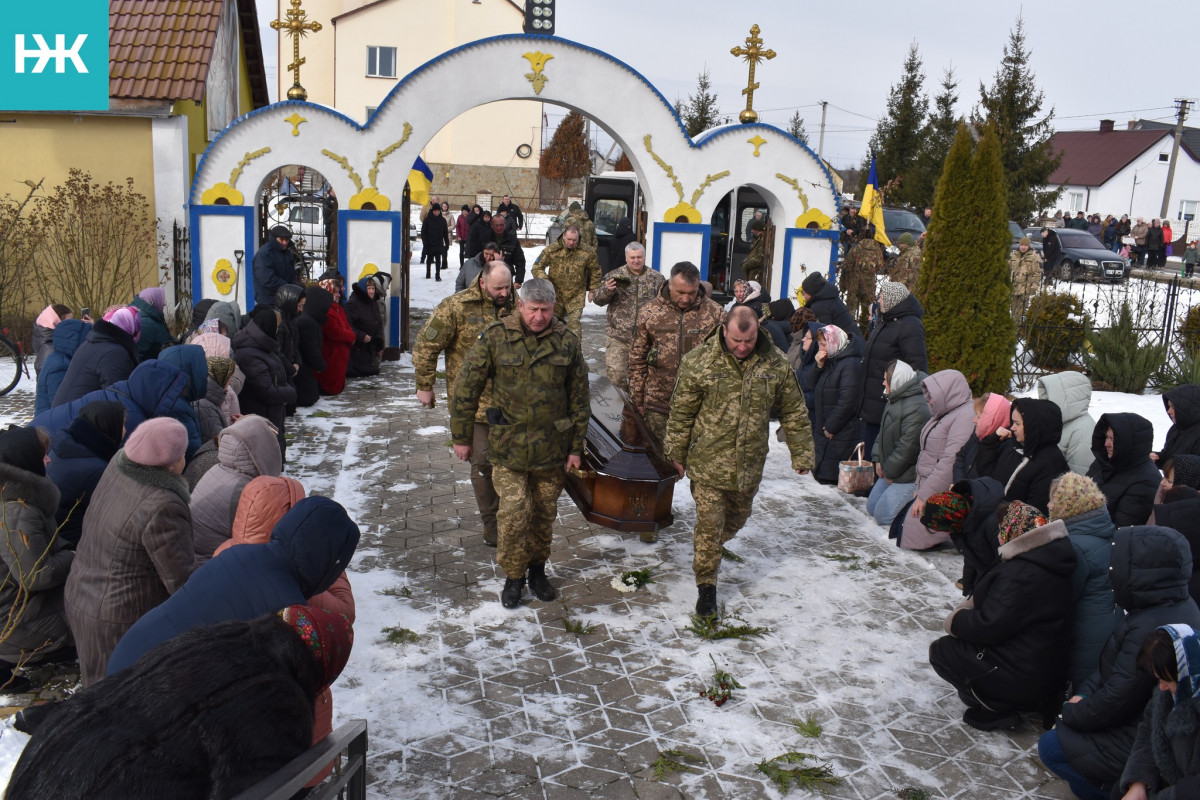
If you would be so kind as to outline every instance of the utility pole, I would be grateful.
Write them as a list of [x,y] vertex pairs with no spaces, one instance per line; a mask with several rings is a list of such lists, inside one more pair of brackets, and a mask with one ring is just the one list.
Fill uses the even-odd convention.
[[1175,103],[1178,112],[1176,125],[1174,129],[1174,140],[1160,212],[1160,219],[1167,218],[1176,164],[1179,152],[1184,123],[1191,101],[1184,98],[1176,98]]
[[817,155],[823,158],[823,144],[825,132],[826,121],[827,101],[820,101],[822,112]]

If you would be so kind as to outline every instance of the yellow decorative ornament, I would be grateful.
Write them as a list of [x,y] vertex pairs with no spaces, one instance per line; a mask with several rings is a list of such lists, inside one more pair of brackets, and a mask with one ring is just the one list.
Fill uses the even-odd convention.
[[371,262],[365,264],[356,281],[360,281],[364,278],[377,273],[379,271],[377,266]]
[[217,260],[212,273],[212,279],[215,284],[218,291],[223,295],[228,295],[232,292],[236,279],[236,273],[230,261],[223,258]]
[[796,218],[795,225],[796,228],[809,228],[810,224],[815,222],[819,228],[827,230],[832,228],[832,219],[817,208],[810,208],[804,213]]
[[754,145],[753,157],[760,157],[760,147],[769,142],[756,134],[755,136],[745,141]]
[[353,210],[362,210],[365,206],[369,210],[386,211],[390,210],[390,201],[388,197],[372,187],[368,187],[358,192],[351,197],[349,203],[349,208]]
[[533,71],[524,75],[525,79],[529,80],[534,89],[535,94],[539,95],[548,79],[543,73],[546,63],[555,57],[552,55],[537,51],[523,54],[522,57],[528,60]]
[[292,136],[299,136],[299,125],[308,121],[295,112],[294,111],[293,114],[283,119],[283,121],[292,125]]
[[666,211],[664,215],[664,221],[672,223],[682,221],[678,218],[685,217],[683,221],[692,224],[700,224],[702,220],[700,212],[692,205],[684,202],[680,202]]
[[201,204],[206,205],[244,205],[244,196],[229,183],[219,182],[203,192],[201,198]]

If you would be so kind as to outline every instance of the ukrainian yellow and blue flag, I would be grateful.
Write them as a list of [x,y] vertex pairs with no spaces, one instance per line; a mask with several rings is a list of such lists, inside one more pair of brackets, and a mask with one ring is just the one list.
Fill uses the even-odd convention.
[[418,156],[408,177],[408,182],[410,189],[410,198],[412,202],[422,206],[429,203],[433,176],[432,171],[422,158]]
[[858,214],[874,225],[875,231],[874,239],[879,242],[885,247],[890,247],[891,243],[886,234],[882,205],[882,200],[877,175],[875,158],[873,154],[870,171],[862,202]]

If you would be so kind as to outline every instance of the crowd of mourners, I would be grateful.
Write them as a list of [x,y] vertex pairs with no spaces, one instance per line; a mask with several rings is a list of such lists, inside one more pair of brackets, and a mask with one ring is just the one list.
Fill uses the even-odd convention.
[[272,301],[243,315],[236,302],[199,301],[187,332],[172,336],[161,287],[145,288],[130,304],[108,308],[95,319],[55,303],[35,320],[36,413],[32,423],[0,432],[0,523],[7,546],[0,549],[0,616],[7,621],[0,647],[0,690],[10,694],[30,687],[30,669],[77,661],[83,688],[64,701],[29,707],[14,723],[32,737],[12,775],[7,797],[129,796],[186,797],[233,796],[287,763],[332,731],[331,685],[347,662],[353,638],[354,597],[345,572],[359,540],[359,528],[340,504],[314,495],[284,473],[287,417],[299,407],[342,391],[348,378],[379,371],[386,276],[368,276],[354,284],[348,301],[337,273],[326,273],[315,286],[278,286]]
[[1165,267],[1167,258],[1177,254],[1182,256],[1184,275],[1191,277],[1200,258],[1200,242],[1194,240],[1185,242],[1181,231],[1178,241],[1170,219],[1146,219],[1138,216],[1135,220],[1124,214],[1118,218],[1114,215],[1089,214],[1079,211],[1073,217],[1071,212],[1059,210],[1052,215],[1047,214],[1042,221],[1045,229],[1064,228],[1085,231],[1100,240],[1104,247],[1129,259],[1136,266],[1154,269]]

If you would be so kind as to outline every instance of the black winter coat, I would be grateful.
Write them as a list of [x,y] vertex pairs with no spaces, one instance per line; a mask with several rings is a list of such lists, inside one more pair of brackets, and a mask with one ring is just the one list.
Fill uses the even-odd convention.
[[1004,443],[1000,438],[993,433],[985,437],[982,441],[978,439],[977,433],[973,432],[956,457],[953,474],[955,482],[974,479],[991,474]]
[[802,391],[812,430],[816,432],[815,400],[816,369],[815,356],[819,348],[816,338],[817,331],[822,327],[822,323],[810,322],[806,324],[811,335],[811,343],[807,350],[803,350],[803,331],[794,332],[787,355]]
[[1058,445],[1062,430],[1061,410],[1052,401],[1021,397],[1013,402],[1012,409],[1021,413],[1024,423],[1024,443],[1019,445],[1014,437],[1006,438],[990,476],[1005,485],[1005,498],[1010,501],[1019,500],[1047,513],[1050,485],[1053,480],[1070,469]]
[[55,517],[59,530],[58,535],[73,549],[78,543],[82,531],[83,519],[91,500],[92,495],[104,471],[120,446],[85,419],[77,416],[67,427],[53,437],[49,462],[46,468],[47,475],[59,489],[60,499]]
[[[352,285],[351,297],[344,306],[348,321],[355,335],[355,341],[351,347],[349,366],[346,376],[353,377],[376,375],[380,372],[376,354],[382,351],[384,344],[384,323],[378,303],[366,294],[364,281],[372,280],[368,277]],[[366,336],[370,336],[371,342],[363,341]]]
[[1200,385],[1188,384],[1170,390],[1162,395],[1164,408],[1169,401],[1175,408],[1175,421],[1168,431],[1164,445],[1159,454],[1159,465],[1179,454],[1191,454],[1200,455]]
[[297,397],[295,401],[298,406],[310,406],[316,403],[320,396],[320,389],[313,373],[326,371],[327,365],[322,353],[323,339],[322,329],[329,309],[333,301],[333,295],[321,287],[309,287],[306,291],[306,306],[296,320],[300,369],[294,379]]
[[977,647],[980,667],[996,667],[986,678],[989,695],[1005,698],[1010,705],[1034,710],[1065,687],[1073,618],[1071,577],[1075,567],[1075,554],[1064,525],[1037,528],[999,547],[1000,562],[977,580],[973,596],[973,608],[965,608],[954,614],[948,625],[951,635]]
[[[808,299],[805,304],[809,308],[817,315],[817,319],[824,325],[834,325],[840,328],[859,343],[860,348],[865,344],[865,340],[859,327],[838,294],[836,284],[826,282],[823,287]],[[926,368],[922,364],[921,369]]]
[[285,368],[278,354],[278,343],[251,320],[233,337],[234,359],[246,378],[238,397],[243,414],[257,414],[266,418],[277,428],[281,451],[286,448],[285,431],[286,405],[296,402],[297,390],[288,384]]
[[961,532],[950,534],[951,541],[964,558],[964,565],[962,574],[963,596],[972,596],[976,583],[1000,561],[996,509],[1003,498],[1003,488],[995,479],[984,477],[955,483],[951,490],[968,498],[971,502],[970,508],[964,520]]
[[127,380],[139,362],[136,344],[133,337],[117,326],[101,319],[96,321],[84,342],[76,351],[62,381],[51,402],[51,407],[62,405],[96,390],[106,388],[117,382]]
[[515,230],[506,230],[502,237],[497,238],[489,223],[481,222],[472,226],[467,245],[466,258],[472,258],[480,253],[487,242],[494,242],[499,246],[502,254],[502,260],[512,268],[515,283],[523,283],[525,279],[527,262]]
[[296,285],[289,285],[281,288],[276,294],[276,307],[280,314],[281,319],[277,332],[280,350],[280,357],[284,364],[290,383],[294,383],[295,372],[292,366],[300,362],[297,322],[299,302],[303,289]]
[[815,458],[814,477],[827,482],[837,482],[840,461],[849,459],[860,438],[856,411],[859,376],[860,351],[851,339],[837,355],[826,360],[824,367],[815,370],[816,379],[814,390],[816,424],[813,431]]
[[[1183,535],[1189,546],[1190,554],[1200,554],[1200,497],[1168,504],[1154,505],[1153,510],[1156,525],[1171,528]],[[1188,579],[1189,595],[1200,604],[1200,558],[1194,557],[1191,561],[1191,573]]]
[[[253,304],[274,306],[276,302],[276,293],[283,285],[296,283],[295,258],[292,250],[294,243],[289,244],[287,250],[282,249],[275,238],[271,238],[253,255],[252,272],[254,293]],[[231,329],[228,335],[233,336],[236,331]]]
[[1189,596],[1187,582],[1192,570],[1192,557],[1186,541],[1177,532],[1158,526],[1142,526],[1123,529],[1114,536],[1110,572],[1115,600],[1127,612],[1102,649],[1098,668],[1076,692],[1085,698],[1080,702],[1064,704],[1057,734],[1069,763],[1092,782],[1104,786],[1112,785],[1119,777],[1131,750],[1141,714],[1157,682],[1136,670],[1136,658],[1143,643],[1161,624],[1180,623],[1200,627],[1200,609]]
[[448,225],[444,217],[440,214],[429,213],[422,224],[421,237],[424,255],[443,255],[447,253],[449,245]]
[[887,367],[891,361],[898,359],[904,361],[916,371],[928,371],[928,363],[923,322],[924,311],[916,297],[910,294],[882,315],[866,343],[864,356],[862,360],[859,414],[865,423],[880,425],[885,401],[882,392],[882,380]]
[[[1142,416],[1131,413],[1102,414],[1094,430],[1091,449],[1096,459],[1088,473],[1105,494],[1109,513],[1116,527],[1145,524],[1151,514],[1161,475],[1157,467],[1149,458],[1154,432],[1152,424]],[[1107,455],[1104,441],[1110,427],[1114,434],[1114,456],[1110,459]]]

